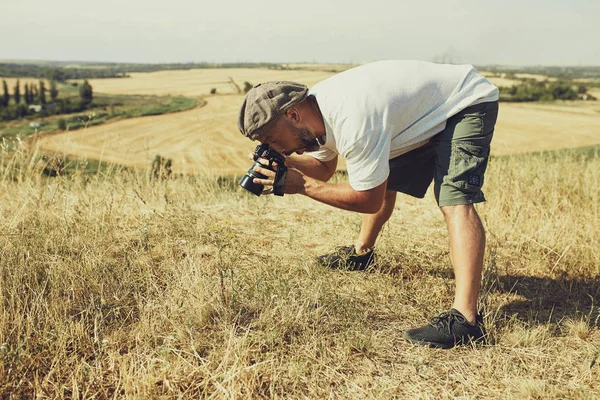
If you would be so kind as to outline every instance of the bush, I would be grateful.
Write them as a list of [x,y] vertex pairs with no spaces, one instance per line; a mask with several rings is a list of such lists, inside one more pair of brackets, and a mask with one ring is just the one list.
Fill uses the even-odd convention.
[[85,106],[89,105],[93,100],[93,91],[92,87],[88,82],[86,79],[83,84],[79,89],[79,92],[81,100],[81,104],[85,109]]
[[151,166],[151,178],[156,179],[166,179],[170,177],[172,173],[172,159],[166,159],[157,154]]
[[60,130],[66,130],[67,126],[66,121],[64,118],[59,118],[57,122],[58,128]]
[[[558,81],[550,83],[546,81],[540,82],[533,80],[528,80],[518,85],[514,85],[511,87],[500,87],[501,100],[506,101],[521,102],[542,101],[565,100],[576,100],[578,97],[577,93],[572,86],[570,82],[562,81]],[[577,90],[582,90],[581,85]]]
[[213,88],[210,90],[210,94],[216,94],[217,90],[216,88]]

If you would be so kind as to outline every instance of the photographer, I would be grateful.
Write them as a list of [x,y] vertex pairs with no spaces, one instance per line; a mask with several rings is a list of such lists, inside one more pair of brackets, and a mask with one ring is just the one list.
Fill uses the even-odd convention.
[[[381,61],[350,69],[319,83],[309,90],[306,86],[291,82],[269,82],[257,85],[249,91],[241,108],[238,124],[243,135],[263,143],[286,157],[287,173],[283,187],[285,194],[302,194],[329,205],[363,214],[361,230],[355,243],[318,258],[322,264],[330,267],[364,270],[373,263],[376,238],[393,211],[397,191],[422,199],[433,180],[436,200],[444,216],[449,234],[450,256],[456,279],[455,299],[452,309],[432,319],[429,324],[405,332],[403,337],[413,343],[445,348],[484,339],[485,333],[481,316],[476,312],[485,245],[485,232],[473,204],[485,201],[482,188],[498,107],[498,89],[469,65],[445,65],[416,61]],[[349,184],[326,184],[336,170],[338,154],[346,159]],[[265,167],[255,166],[255,170],[266,177],[252,179],[256,184],[272,186],[276,173],[266,166],[266,160],[259,160]],[[269,193],[273,190],[268,186],[263,193]]]

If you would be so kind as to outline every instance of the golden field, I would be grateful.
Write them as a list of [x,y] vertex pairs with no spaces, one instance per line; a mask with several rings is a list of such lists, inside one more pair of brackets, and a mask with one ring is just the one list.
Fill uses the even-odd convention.
[[331,72],[321,71],[277,70],[253,68],[213,68],[209,69],[199,69],[175,71],[163,71],[147,73],[131,73],[131,78],[99,79],[88,80],[96,92],[115,94],[181,95],[191,97],[209,94],[212,88],[217,89],[217,93],[222,94],[238,93],[236,86],[231,83],[231,79],[242,88],[245,81],[254,84],[270,80],[295,80],[310,85],[331,76]]
[[[528,152],[600,144],[599,102],[559,103],[550,105],[502,104],[484,189],[488,202],[476,206],[488,234],[480,306],[489,335],[488,343],[444,351],[414,346],[402,340],[402,331],[424,323],[452,305],[454,282],[448,254],[446,229],[431,190],[422,201],[399,194],[394,213],[377,241],[378,263],[367,272],[330,270],[317,265],[316,256],[353,242],[360,226],[360,215],[335,209],[298,195],[254,197],[237,186],[235,180],[214,178],[245,173],[251,163],[245,157],[255,144],[238,134],[235,117],[242,98],[228,82],[213,96],[206,95],[215,82],[232,76],[237,84],[273,78],[271,74],[312,84],[329,73],[316,71],[228,71],[172,75],[181,79],[166,92],[168,77],[149,74],[131,80],[127,89],[204,97],[205,106],[178,113],[132,119],[38,138],[42,149],[21,147],[13,152],[0,142],[0,398],[81,399],[343,399],[600,399],[600,179],[600,150],[523,154]],[[37,150],[112,163],[92,174],[79,169],[86,161],[72,161],[73,173],[48,178],[43,169],[55,160],[40,157]],[[156,154],[173,159],[175,172],[199,172],[158,180],[145,171]],[[120,93],[116,82],[106,81],[104,89]],[[346,181],[342,173],[333,182]]]
[[6,81],[10,94],[12,95],[17,81],[19,81],[20,85],[21,95],[25,94],[24,93],[24,84],[30,85],[32,84],[39,88],[39,84],[40,80],[43,80],[46,88],[49,89],[50,83],[48,80],[29,77],[13,78],[4,77],[0,77],[0,85],[2,80]]
[[[125,120],[88,128],[84,131],[77,131],[43,137],[38,143],[44,150],[76,157],[84,157],[118,163],[141,169],[147,168],[157,154],[173,160],[173,168],[175,172],[238,175],[248,168],[246,156],[256,145],[240,135],[237,129],[237,115],[244,96],[238,94],[235,85],[231,84],[230,78],[240,86],[246,81],[254,83],[270,80],[294,80],[310,86],[334,73],[314,70],[220,69],[204,69],[187,71],[172,71],[132,74],[132,78],[90,80],[95,91],[116,94],[138,94],[203,96],[206,103],[205,107],[179,113]],[[502,103],[493,145],[493,154],[502,155],[600,144],[600,102],[580,102],[573,105],[561,104],[549,105]],[[214,86],[218,89],[216,95],[207,95]]]

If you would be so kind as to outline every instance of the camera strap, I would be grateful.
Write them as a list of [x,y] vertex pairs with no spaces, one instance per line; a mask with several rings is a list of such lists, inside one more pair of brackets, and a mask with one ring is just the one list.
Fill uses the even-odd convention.
[[285,166],[278,166],[274,180],[273,187],[273,191],[274,195],[281,196],[285,195],[284,194],[284,186],[287,173],[287,167]]

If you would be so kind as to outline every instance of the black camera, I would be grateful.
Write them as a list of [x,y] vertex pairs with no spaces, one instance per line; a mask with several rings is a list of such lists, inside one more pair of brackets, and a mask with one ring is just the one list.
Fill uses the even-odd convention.
[[[256,147],[253,157],[255,161],[251,168],[248,171],[240,180],[239,185],[259,197],[264,188],[264,185],[254,183],[253,178],[264,179],[269,178],[253,169],[256,165],[270,170],[276,172],[273,187],[273,192],[275,195],[282,196],[284,195],[284,185],[287,172],[287,168],[285,165],[285,157],[276,151],[272,149],[266,144],[261,144]],[[259,157],[268,160],[268,165],[264,165],[259,162]],[[275,163],[277,164],[276,166],[272,165]]]

